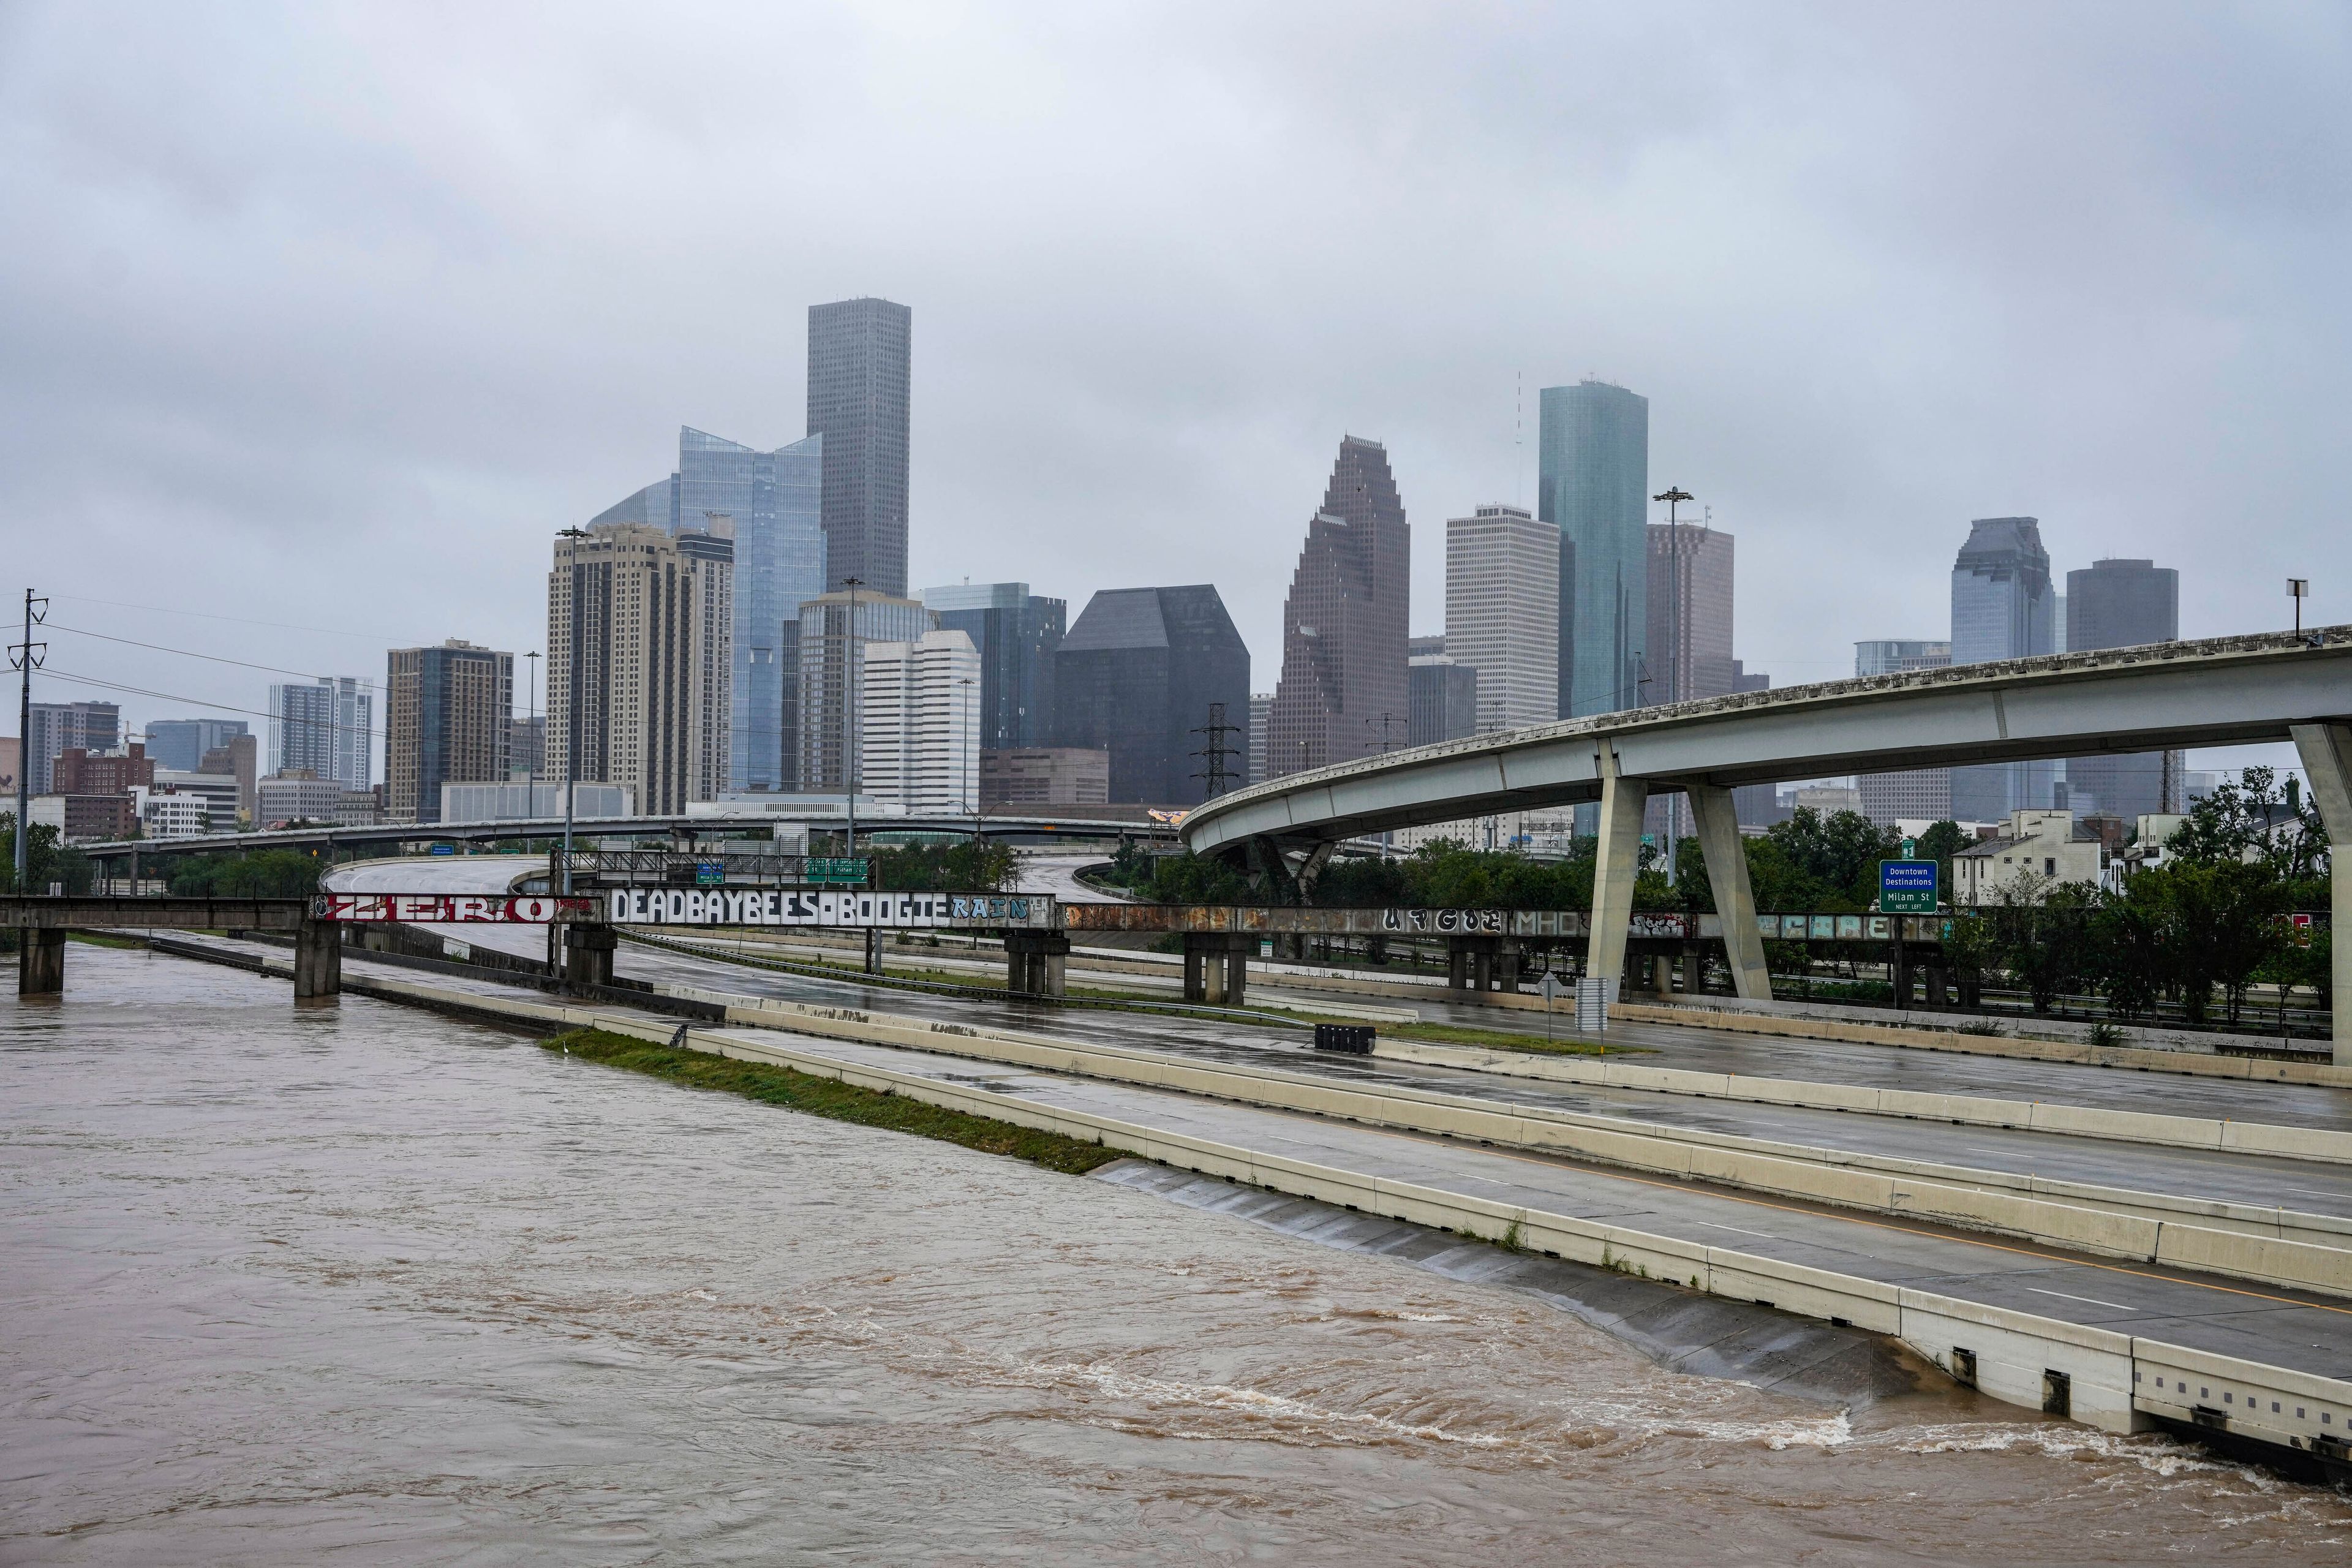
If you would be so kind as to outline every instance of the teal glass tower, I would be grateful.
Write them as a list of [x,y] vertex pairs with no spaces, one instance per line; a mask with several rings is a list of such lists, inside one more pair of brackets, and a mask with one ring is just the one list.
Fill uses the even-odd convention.
[[1573,385],[1544,388],[1539,400],[1538,518],[1561,529],[1559,717],[1586,717],[1640,706],[1653,698],[1644,691],[1647,605],[1647,399],[1619,386],[1589,379]]

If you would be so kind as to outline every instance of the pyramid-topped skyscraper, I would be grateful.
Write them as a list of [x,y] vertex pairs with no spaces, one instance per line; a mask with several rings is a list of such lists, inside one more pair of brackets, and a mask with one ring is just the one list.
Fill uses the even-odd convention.
[[1266,776],[1277,776],[1400,748],[1405,744],[1409,705],[1407,635],[1410,586],[1410,531],[1384,448],[1376,441],[1344,437],[1321,508],[1311,520],[1284,613],[1284,660],[1268,720]]

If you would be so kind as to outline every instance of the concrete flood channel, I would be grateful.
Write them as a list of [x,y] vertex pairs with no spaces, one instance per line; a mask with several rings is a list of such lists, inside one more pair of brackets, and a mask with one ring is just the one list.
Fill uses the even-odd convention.
[[[1164,1081],[1147,1085],[1097,1077],[1101,1064],[1006,1062],[1000,1030],[773,1002],[731,991],[745,972],[701,964],[698,986],[666,985],[709,1005],[727,984],[734,1000],[724,1026],[688,1025],[650,1010],[536,999],[489,978],[404,974],[352,956],[348,972],[368,994],[550,1028],[587,1025],[821,1073],[1129,1150],[1170,1171],[1441,1233],[1510,1241],[1522,1255],[1605,1272],[1692,1300],[1704,1296],[1815,1321],[1821,1332],[1881,1334],[1993,1398],[2122,1432],[2166,1426],[2308,1477],[2344,1478],[2342,1437],[2352,1419],[2352,1310],[2323,1296],[2188,1272],[2169,1260],[2125,1268],[2074,1247],[1995,1242],[1928,1220],[1895,1224],[1790,1198],[1763,1199],[1679,1177],[1658,1181],[1533,1150],[1517,1152],[1419,1131],[1222,1098],[1206,1065],[1163,1063]],[[2241,1237],[2252,1247],[2294,1245]]]

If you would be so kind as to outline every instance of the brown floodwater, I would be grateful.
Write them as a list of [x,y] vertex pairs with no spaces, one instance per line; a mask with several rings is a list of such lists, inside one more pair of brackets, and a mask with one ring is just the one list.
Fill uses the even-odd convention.
[[548,1053],[515,1036],[359,999],[295,1005],[282,981],[77,943],[63,1000],[0,1003],[0,1562],[120,1563],[1184,1563],[1236,1561],[1432,1563],[2344,1563],[2352,1548],[2352,1502],[2156,1437],[2119,1439],[1940,1390],[1849,1410],[1671,1371],[1535,1296],[1315,1244],[1134,1189],[667,1085]]

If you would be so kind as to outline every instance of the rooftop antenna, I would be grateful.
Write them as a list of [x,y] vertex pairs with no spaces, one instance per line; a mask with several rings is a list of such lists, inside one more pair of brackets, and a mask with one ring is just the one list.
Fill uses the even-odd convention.
[[1523,439],[1524,419],[1524,369],[1515,372],[1514,506],[1524,510],[1524,444]]

